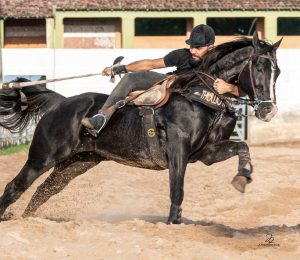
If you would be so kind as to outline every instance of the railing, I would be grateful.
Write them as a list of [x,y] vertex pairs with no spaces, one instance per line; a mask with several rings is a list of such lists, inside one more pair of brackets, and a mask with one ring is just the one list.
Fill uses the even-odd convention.
[[32,140],[34,131],[35,130],[35,126],[32,122],[26,129],[25,128],[22,132],[13,134],[7,130],[1,127],[0,128],[0,148],[2,148],[14,145],[24,144]]
[[[248,139],[248,118],[246,117],[242,117],[237,120],[236,125],[234,131],[231,136],[230,139],[235,140],[243,140],[243,141]],[[236,105],[235,108],[241,112],[243,114],[247,114],[247,105]]]

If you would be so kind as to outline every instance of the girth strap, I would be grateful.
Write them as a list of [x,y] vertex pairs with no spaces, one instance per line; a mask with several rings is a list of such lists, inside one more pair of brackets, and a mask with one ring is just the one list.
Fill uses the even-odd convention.
[[155,112],[153,108],[149,107],[141,107],[140,110],[140,114],[142,117],[143,124],[144,128],[144,132],[147,140],[149,152],[152,161],[162,168],[164,169],[168,168],[168,164],[166,159],[164,155],[162,153],[157,134],[157,129],[155,123]]

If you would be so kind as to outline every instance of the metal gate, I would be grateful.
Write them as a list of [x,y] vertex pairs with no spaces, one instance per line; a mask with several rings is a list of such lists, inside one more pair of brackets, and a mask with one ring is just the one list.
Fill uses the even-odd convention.
[[[248,126],[248,117],[241,117],[237,122],[233,133],[230,139],[235,140],[247,140],[248,130],[247,132]],[[247,105],[235,105],[235,108],[239,110],[242,114],[247,115]]]

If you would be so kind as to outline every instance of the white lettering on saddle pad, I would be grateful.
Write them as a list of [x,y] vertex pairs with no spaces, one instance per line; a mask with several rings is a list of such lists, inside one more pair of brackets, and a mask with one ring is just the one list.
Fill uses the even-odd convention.
[[224,105],[221,99],[219,98],[213,93],[209,91],[203,90],[201,95],[200,98],[210,103],[218,106],[222,106],[223,107]]

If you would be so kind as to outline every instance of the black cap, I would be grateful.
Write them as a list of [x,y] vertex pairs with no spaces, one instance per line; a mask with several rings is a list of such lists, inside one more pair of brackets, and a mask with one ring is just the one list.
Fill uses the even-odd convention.
[[213,44],[215,41],[215,33],[213,29],[209,26],[207,25],[201,24],[195,27],[194,27],[192,31],[189,39],[187,40],[186,41],[187,44],[193,47],[201,47]]

